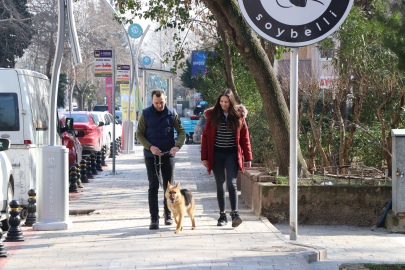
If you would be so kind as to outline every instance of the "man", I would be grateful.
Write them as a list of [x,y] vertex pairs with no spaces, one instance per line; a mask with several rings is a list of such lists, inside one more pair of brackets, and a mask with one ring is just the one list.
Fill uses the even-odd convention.
[[[152,105],[144,110],[142,114],[138,119],[137,139],[143,145],[144,149],[145,163],[149,182],[148,197],[149,206],[151,218],[151,223],[149,229],[159,229],[159,211],[158,196],[159,182],[158,178],[159,168],[161,167],[163,182],[163,188],[165,193],[169,182],[173,184],[174,173],[175,155],[183,145],[186,137],[185,130],[181,123],[179,116],[173,108],[166,106],[166,99],[164,90],[158,89],[152,91]],[[164,211],[165,225],[171,225],[173,222],[170,211],[167,206],[166,198],[164,198]],[[174,139],[174,128],[177,132],[177,143]],[[159,156],[161,156],[161,165],[159,166]]]

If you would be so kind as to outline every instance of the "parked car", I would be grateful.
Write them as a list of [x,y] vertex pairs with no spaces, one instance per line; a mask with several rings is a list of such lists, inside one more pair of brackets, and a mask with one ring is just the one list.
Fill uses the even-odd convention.
[[[71,168],[76,163],[80,163],[82,156],[83,147],[79,140],[79,137],[83,137],[85,135],[83,131],[74,131],[68,130],[61,133],[62,139],[62,145],[69,149],[68,158],[69,156],[69,168]],[[60,126],[62,130],[68,129],[66,123],[66,115],[59,114]]]
[[1,117],[0,124],[0,137],[11,140],[11,145],[7,153],[8,158],[13,167],[14,199],[18,200],[23,209],[21,213],[23,217],[27,214],[28,198],[29,200],[28,191],[33,188],[37,188],[36,169],[38,165],[37,157],[37,149],[43,145],[49,145],[49,138],[50,108],[49,104],[50,96],[50,86],[49,79],[44,75],[33,71],[20,69],[10,69],[0,68],[0,113]]
[[101,150],[103,143],[102,127],[104,126],[104,122],[98,122],[91,113],[82,111],[80,112],[61,112],[59,113],[65,115],[70,118],[73,118],[74,122],[74,129],[79,131],[83,131],[85,135],[83,137],[79,137],[79,140],[82,145],[83,149],[82,153],[85,155],[91,154]]
[[7,156],[3,151],[6,151],[10,146],[10,139],[0,139],[0,195],[1,215],[0,217],[2,230],[6,232],[9,228],[8,220],[10,209],[9,204],[14,197],[14,180],[12,172],[13,172],[12,166]]
[[194,130],[193,137],[193,142],[197,144],[201,144],[201,140],[203,131],[206,123],[206,118],[202,115],[196,125]]
[[113,131],[113,127],[112,123],[113,119],[112,115],[107,112],[105,112],[93,111],[92,114],[98,123],[99,122],[104,122],[104,126],[102,127],[103,141],[103,147],[105,147],[107,151],[108,152],[111,141],[112,143]]
[[93,111],[99,111],[101,112],[108,111],[108,105],[95,105],[93,109]]

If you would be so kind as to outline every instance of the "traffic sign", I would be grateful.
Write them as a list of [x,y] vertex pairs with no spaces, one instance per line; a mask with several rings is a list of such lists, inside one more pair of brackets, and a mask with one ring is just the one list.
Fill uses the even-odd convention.
[[139,24],[135,23],[131,25],[130,25],[128,29],[128,34],[133,38],[138,38],[142,35],[143,31],[142,27]]
[[94,53],[95,60],[94,65],[95,73],[95,77],[111,77],[112,75],[112,50],[95,50]]
[[151,58],[148,56],[144,56],[143,58],[143,62],[146,66],[147,65],[151,64]]
[[240,8],[245,19],[252,29],[265,39],[282,46],[298,47],[305,46],[318,42],[332,34],[343,22],[349,13],[354,0],[276,0],[272,1],[252,0],[238,0]]

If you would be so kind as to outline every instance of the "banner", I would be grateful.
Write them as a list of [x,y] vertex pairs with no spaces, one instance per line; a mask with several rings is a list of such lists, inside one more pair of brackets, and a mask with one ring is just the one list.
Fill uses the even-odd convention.
[[113,87],[113,82],[112,77],[106,77],[106,99],[108,107],[108,111],[112,114],[113,98],[113,90],[112,85]]
[[127,117],[128,111],[128,107],[129,99],[131,103],[130,118],[131,120],[135,120],[135,97],[134,92],[133,90],[131,98],[130,100],[129,97],[130,84],[120,84],[120,92],[121,102],[122,118],[123,122]]
[[129,84],[130,80],[130,66],[128,65],[117,65],[117,72],[116,83],[117,85],[122,84]]
[[[203,51],[192,51],[191,73],[191,76],[194,77],[199,75],[200,74],[204,75],[205,74],[207,70],[207,66],[205,64],[205,60],[208,56],[208,53],[207,53]],[[213,54],[214,54],[214,52],[210,52]]]
[[112,50],[95,50],[94,53],[95,60],[94,64],[95,72],[95,77],[112,77]]

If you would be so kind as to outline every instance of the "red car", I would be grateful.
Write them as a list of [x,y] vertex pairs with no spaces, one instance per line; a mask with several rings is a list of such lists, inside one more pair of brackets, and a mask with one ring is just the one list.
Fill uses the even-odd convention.
[[[79,131],[80,134],[76,135],[74,132],[70,131],[66,131],[61,134],[62,140],[62,145],[69,149],[69,154],[68,152],[69,160],[69,168],[71,168],[76,163],[80,163],[80,162],[82,158],[82,152],[83,148],[78,138],[81,135],[85,136],[83,135],[85,134]],[[59,114],[59,119],[61,123],[61,128],[66,128],[66,115]]]
[[61,112],[59,113],[67,116],[65,117],[73,118],[74,129],[78,131],[83,131],[85,135],[79,138],[80,143],[82,144],[83,150],[83,154],[87,155],[101,150],[103,144],[102,137],[103,139],[102,131],[102,127],[104,124],[104,122],[97,122],[94,117],[88,112],[79,111],[71,112]]

